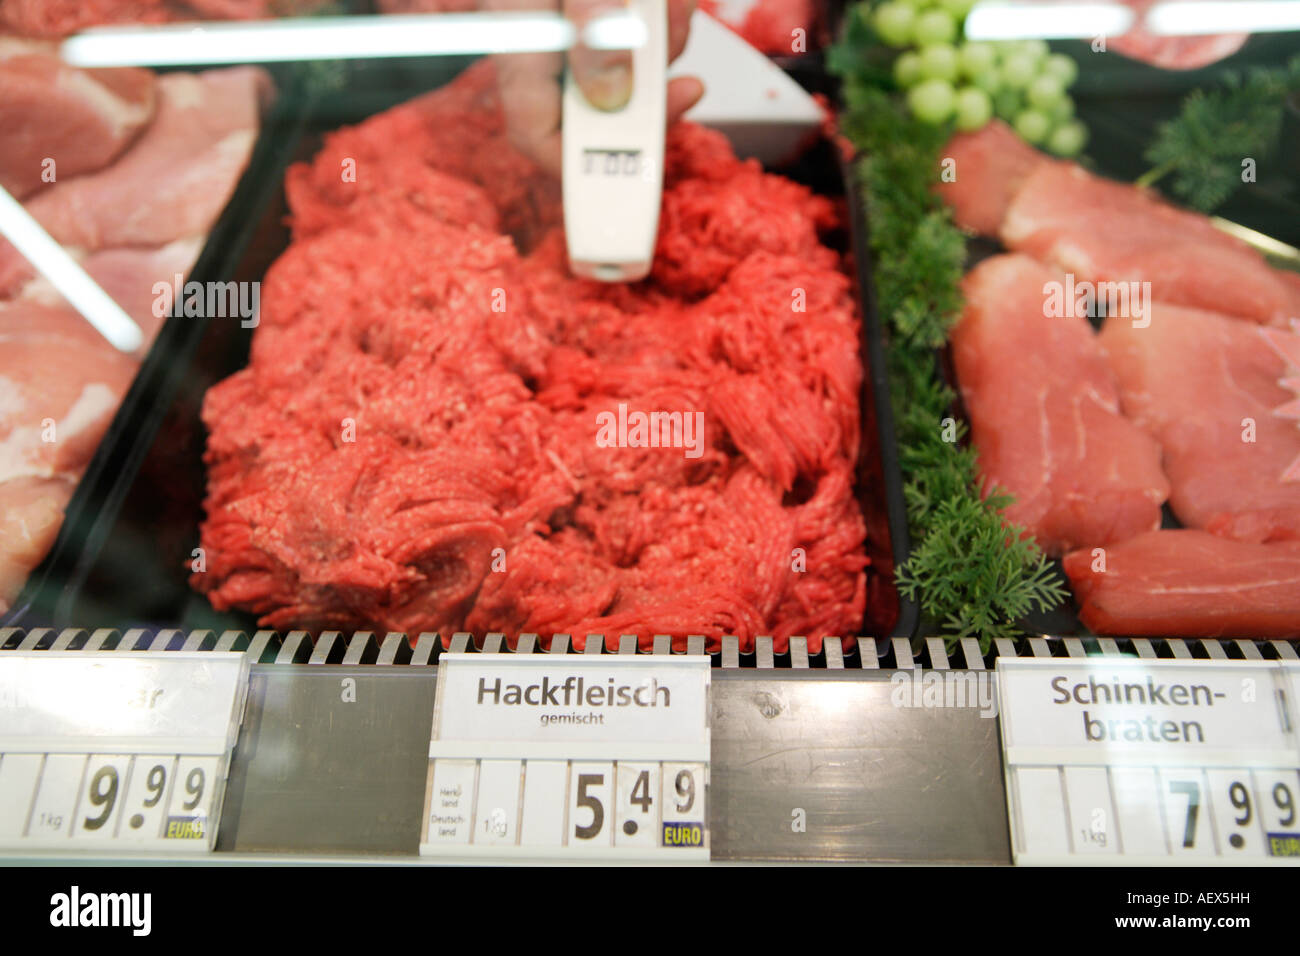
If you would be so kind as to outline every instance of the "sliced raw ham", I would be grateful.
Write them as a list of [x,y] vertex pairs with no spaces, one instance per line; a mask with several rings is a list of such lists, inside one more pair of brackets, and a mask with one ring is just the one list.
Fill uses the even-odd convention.
[[1116,317],[1106,320],[1100,340],[1119,382],[1124,412],[1159,441],[1172,489],[1170,504],[1182,524],[1223,535],[1257,542],[1300,537],[1300,482],[1283,478],[1300,453],[1300,432],[1294,421],[1277,415],[1277,410],[1296,398],[1281,382],[1288,374],[1288,364],[1269,341],[1294,334],[1255,326],[1213,313],[1156,303],[1150,308],[1150,326],[1136,327],[1131,319]]
[[[159,247],[178,239],[206,233],[226,203],[250,155],[259,125],[259,105],[268,80],[264,71],[250,66],[196,73],[171,73],[158,78],[159,102],[156,120],[123,156],[106,170],[60,183],[40,193],[26,204],[28,211],[59,243],[85,252],[118,247]],[[0,243],[0,295],[12,294],[32,276],[30,267],[12,246]]]
[[999,120],[993,120],[977,132],[955,134],[942,153],[944,160],[952,159],[954,180],[940,182],[936,189],[953,210],[954,220],[963,228],[982,235],[996,235],[1010,205],[1023,182],[1039,165],[1054,162],[1020,138],[1008,125]]
[[129,68],[81,70],[64,64],[49,45],[9,40],[0,46],[0,173],[0,185],[20,199],[40,189],[54,176],[56,181],[101,169],[119,155],[153,116],[155,101],[154,75],[146,70]]
[[1088,549],[1067,554],[1063,564],[1080,606],[1081,621],[1095,633],[1137,636],[1300,638],[1300,541],[1265,544],[1232,541],[1196,529],[1151,531],[1105,549],[1104,563]]
[[1033,535],[1046,553],[1057,556],[1073,548],[1110,543],[1159,526],[1161,505],[1170,490],[1159,465],[1159,448],[1153,440],[1120,414],[1118,390],[1089,324],[1080,316],[1046,317],[1044,285],[1061,277],[1026,256],[1002,255],[983,261],[962,282],[967,306],[952,336],[953,357],[986,492],[997,486],[1016,497],[1005,518]]
[[1008,209],[999,235],[1008,248],[1027,253],[1086,282],[1148,282],[1152,299],[1216,311],[1262,323],[1282,324],[1300,314],[1300,289],[1249,246],[1215,228],[1206,217],[1173,207],[1139,188],[1097,177],[1072,164],[1043,162],[1028,175]]

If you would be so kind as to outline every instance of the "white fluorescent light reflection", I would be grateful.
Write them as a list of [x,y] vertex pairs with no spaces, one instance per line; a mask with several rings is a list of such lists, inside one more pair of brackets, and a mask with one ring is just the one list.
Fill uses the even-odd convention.
[[992,1],[978,3],[968,16],[965,26],[966,37],[971,40],[989,40],[1091,38],[1099,36],[1117,36],[1129,31],[1134,24],[1135,14],[1130,8],[1114,3],[1054,3],[1050,4],[1003,2]]
[[1221,230],[1253,246],[1266,254],[1300,263],[1300,250],[1265,234],[1220,217],[1211,217],[1212,224]]
[[109,343],[123,352],[134,352],[143,344],[143,335],[137,324],[94,281],[44,230],[6,190],[0,187],[0,232]]
[[[65,62],[84,67],[201,65],[328,59],[365,59],[395,57],[564,51],[574,45],[575,29],[560,13],[489,12],[485,13],[340,17],[237,23],[174,24],[146,27],[97,27],[65,39],[60,52]],[[631,13],[621,12],[596,18],[584,29],[585,44],[593,49],[632,49],[646,43],[646,24]]]
[[1300,0],[1232,0],[1228,2],[1206,2],[1163,2],[1150,9],[1146,16],[1146,27],[1152,34],[1175,36],[1220,34],[1225,33],[1261,33],[1295,31],[1300,30]]

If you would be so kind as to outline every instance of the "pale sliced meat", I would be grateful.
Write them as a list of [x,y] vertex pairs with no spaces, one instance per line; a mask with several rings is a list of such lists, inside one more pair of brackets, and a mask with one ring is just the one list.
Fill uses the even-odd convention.
[[[264,71],[250,66],[196,73],[173,73],[158,77],[159,104],[156,119],[130,149],[106,170],[60,183],[36,195],[25,207],[61,245],[85,252],[118,247],[156,248],[184,237],[205,234],[224,207],[249,158],[259,125],[259,104],[269,82]],[[33,275],[30,267],[11,245],[0,243],[0,294],[12,294]]]
[[325,5],[329,0],[3,0],[0,4],[0,24],[19,34],[30,36],[59,37],[91,27],[105,25],[158,23],[189,20],[264,19],[272,16],[306,14]]
[[1088,282],[1150,282],[1150,299],[1217,311],[1260,323],[1282,324],[1300,314],[1300,290],[1280,272],[1271,268],[1257,250],[1215,228],[1205,216],[1172,207],[1142,189],[1097,177],[1072,164],[1043,163],[1027,176],[1007,211],[999,236],[1008,247],[1028,254]]
[[49,478],[25,477],[0,482],[0,614],[7,613],[23,587],[30,572],[39,565],[55,541],[64,516],[64,510],[75,486],[75,480],[59,476]]
[[1067,555],[1063,563],[1080,607],[1080,620],[1095,633],[1137,636],[1269,638],[1300,638],[1300,541],[1263,544],[1233,541],[1195,529],[1156,530],[1106,548],[1104,558],[1084,549]]
[[1165,37],[1141,31],[1114,38],[1110,47],[1117,52],[1167,70],[1189,70],[1202,68],[1230,56],[1240,50],[1248,38],[1248,34],[1232,34],[1186,37]]
[[21,477],[50,477],[59,473],[76,474],[88,463],[136,371],[136,360],[113,349],[71,309],[21,302],[0,305],[0,481]]
[[71,309],[29,302],[0,303],[0,613],[6,612],[30,571],[40,563],[55,539],[63,517],[63,510],[80,476],[99,443],[136,371],[135,360],[114,350]]
[[166,0],[3,0],[0,4],[0,22],[8,32],[31,37],[59,37],[91,26],[127,23],[164,22],[169,19]]
[[1127,56],[1167,70],[1186,70],[1197,69],[1219,61],[1237,52],[1248,39],[1249,34],[1239,33],[1215,35],[1165,36],[1154,34],[1147,27],[1146,14],[1159,0],[1121,0],[1138,14],[1138,22],[1128,33],[1109,39],[1110,49]]
[[377,0],[377,5],[381,13],[393,14],[460,12],[469,12],[478,8],[478,0]]
[[9,42],[0,47],[0,185],[20,200],[48,183],[101,169],[120,154],[153,117],[155,102],[154,75],[146,70],[130,68],[81,70],[64,64],[47,45]]
[[1154,303],[1148,327],[1135,327],[1132,320],[1117,317],[1106,320],[1100,340],[1119,382],[1124,412],[1159,441],[1172,488],[1170,504],[1182,524],[1228,536],[1259,541],[1300,537],[1300,481],[1283,479],[1300,452],[1300,431],[1294,422],[1275,413],[1297,397],[1280,383],[1288,374],[1288,364],[1268,340],[1293,334],[1259,327],[1213,313]]
[[956,133],[942,152],[943,161],[952,160],[950,181],[941,178],[937,191],[953,211],[954,219],[961,228],[983,235],[996,235],[1010,205],[1023,182],[1039,165],[1055,162],[1023,141],[1005,122],[995,119],[976,132]]
[[[196,236],[177,240],[157,249],[110,249],[90,254],[81,261],[81,266],[140,326],[144,334],[144,341],[138,354],[144,356],[166,317],[166,312],[159,316],[158,311],[165,308],[166,302],[160,302],[156,286],[159,281],[175,288],[177,276],[184,277],[188,274],[202,249],[204,237]],[[62,297],[44,277],[37,276],[24,287],[18,298],[50,305],[64,304]]]
[[967,306],[952,336],[952,353],[985,491],[997,486],[1016,497],[1005,517],[1033,535],[1046,553],[1056,556],[1076,547],[1107,544],[1158,527],[1169,485],[1159,465],[1159,449],[1154,440],[1120,414],[1118,388],[1085,318],[1045,316],[1045,285],[1062,277],[1026,256],[1002,255],[983,261],[962,282]]

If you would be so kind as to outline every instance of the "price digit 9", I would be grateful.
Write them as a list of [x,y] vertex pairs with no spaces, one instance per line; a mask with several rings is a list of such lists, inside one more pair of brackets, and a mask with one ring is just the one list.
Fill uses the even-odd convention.
[[674,786],[675,791],[682,802],[675,803],[677,812],[683,813],[692,810],[695,798],[695,779],[692,771],[683,769],[676,776]]
[[195,766],[187,775],[185,783],[185,789],[188,794],[192,795],[192,799],[184,802],[182,805],[185,810],[193,810],[198,806],[202,798],[205,782],[205,775],[203,769]]
[[155,765],[149,771],[146,778],[146,789],[149,795],[143,802],[144,807],[151,808],[158,804],[164,793],[166,781],[166,768],[162,765]]
[[99,830],[111,816],[118,792],[119,780],[116,767],[108,765],[102,767],[93,775],[90,785],[88,799],[93,806],[102,807],[101,813],[95,817],[86,816],[83,826],[87,830]]
[[1242,811],[1242,816],[1234,818],[1236,824],[1242,826],[1249,824],[1252,817],[1251,805],[1249,791],[1242,782],[1233,782],[1229,787],[1229,800],[1237,810]]
[[1284,826],[1289,826],[1296,820],[1296,814],[1293,793],[1285,783],[1278,782],[1272,789],[1272,799],[1279,810],[1285,812],[1285,818],[1279,819],[1279,825]]

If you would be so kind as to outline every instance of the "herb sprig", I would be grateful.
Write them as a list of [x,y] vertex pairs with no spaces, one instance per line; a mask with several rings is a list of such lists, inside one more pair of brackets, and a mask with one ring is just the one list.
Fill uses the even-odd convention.
[[1242,184],[1242,161],[1248,157],[1262,164],[1277,152],[1286,98],[1300,91],[1300,54],[1283,67],[1268,68],[1256,67],[1244,73],[1232,71],[1225,74],[1222,87],[1212,90],[1196,89],[1185,98],[1179,116],[1158,126],[1156,136],[1144,155],[1154,167],[1136,181],[1146,187],[1172,173],[1167,189],[1192,208],[1208,213],[1224,203]]
[[877,300],[887,333],[889,379],[913,552],[896,573],[900,592],[918,602],[929,623],[953,637],[975,636],[983,642],[1018,633],[1017,621],[1032,610],[1049,611],[1067,596],[1049,561],[1033,541],[1005,522],[1001,511],[1012,499],[1002,494],[981,497],[974,450],[963,446],[964,423],[948,420],[956,397],[940,375],[936,356],[962,309],[960,286],[966,254],[965,239],[932,189],[949,131],[913,120],[866,53],[871,36],[857,18],[849,18],[849,27],[827,61],[844,79],[843,131],[864,156],[856,168],[869,213]]

